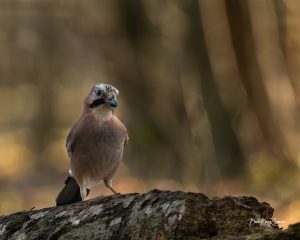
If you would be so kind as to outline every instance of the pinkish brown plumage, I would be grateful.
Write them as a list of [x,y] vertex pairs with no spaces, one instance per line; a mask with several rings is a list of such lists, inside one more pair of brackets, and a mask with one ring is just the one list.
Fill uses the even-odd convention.
[[84,109],[81,117],[73,127],[68,135],[66,147],[70,157],[70,177],[66,180],[66,184],[64,188],[58,196],[56,200],[58,205],[62,205],[79,201],[84,199],[87,195],[91,187],[103,181],[105,185],[114,193],[117,193],[112,187],[112,178],[120,163],[123,153],[123,149],[128,139],[127,131],[124,125],[114,114],[113,110],[117,105],[117,100],[118,90],[113,86],[106,84],[97,84],[91,90],[89,94],[85,99],[84,104]]

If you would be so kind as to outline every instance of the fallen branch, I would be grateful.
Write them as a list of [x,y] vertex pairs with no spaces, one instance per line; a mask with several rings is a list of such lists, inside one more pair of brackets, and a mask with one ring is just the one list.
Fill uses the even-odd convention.
[[[153,190],[144,194],[129,194],[99,197],[88,201],[70,205],[16,213],[8,216],[0,216],[0,233],[1,239],[115,239],[198,239],[202,238],[225,239],[267,239],[278,239],[276,234],[284,234],[288,231],[274,230],[279,227],[272,220],[273,210],[268,203],[261,203],[252,197],[235,197],[227,196],[211,199],[200,193],[190,193]],[[260,224],[259,219],[264,219],[268,223]],[[296,231],[300,232],[298,225]]]

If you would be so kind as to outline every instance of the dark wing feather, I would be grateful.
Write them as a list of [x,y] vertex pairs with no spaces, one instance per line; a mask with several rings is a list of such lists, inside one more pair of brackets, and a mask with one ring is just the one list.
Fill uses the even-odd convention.
[[72,130],[71,130],[68,135],[67,138],[66,143],[66,147],[69,157],[71,157],[72,149],[71,145],[72,147]]
[[75,203],[81,201],[82,201],[82,199],[80,193],[80,189],[77,183],[73,177],[69,176],[66,180],[65,182],[65,186],[64,187],[59,194],[56,199],[56,206],[60,206]]

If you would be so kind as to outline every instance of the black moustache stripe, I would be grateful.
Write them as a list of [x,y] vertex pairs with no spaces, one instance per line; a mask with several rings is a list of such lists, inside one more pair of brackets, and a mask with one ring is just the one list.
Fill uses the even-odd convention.
[[90,108],[94,108],[100,105],[105,103],[104,99],[102,98],[98,99],[97,99],[93,101],[90,105]]

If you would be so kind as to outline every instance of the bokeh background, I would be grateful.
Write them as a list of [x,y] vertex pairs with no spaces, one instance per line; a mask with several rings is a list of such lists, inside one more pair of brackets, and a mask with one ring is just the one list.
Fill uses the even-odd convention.
[[[114,178],[114,186],[120,193],[145,192],[153,188],[201,192],[209,196],[238,195],[254,195],[261,201],[268,201],[275,209],[276,220],[284,221],[283,226],[300,220],[300,123],[300,2],[293,0],[178,0],[171,1],[159,0],[104,0],[100,1],[60,0],[1,0],[0,7],[0,215],[19,211],[52,206],[67,174],[69,162],[65,148],[65,140],[69,130],[82,113],[82,101],[94,83],[103,82],[115,85],[120,91],[119,108],[115,111],[128,128],[130,140],[125,152],[123,164]],[[91,197],[111,193],[102,185],[93,190]]]

